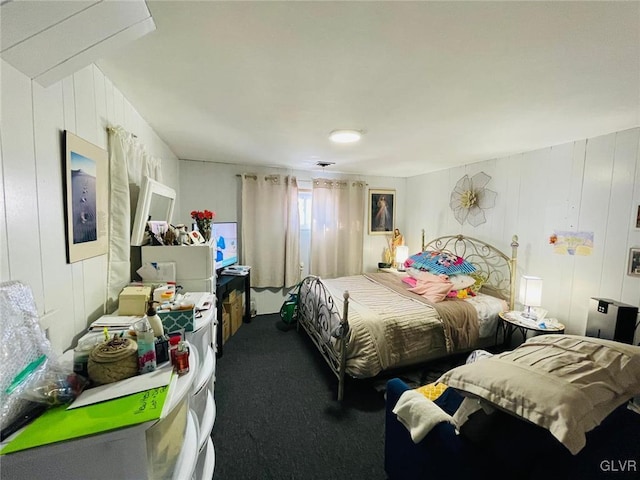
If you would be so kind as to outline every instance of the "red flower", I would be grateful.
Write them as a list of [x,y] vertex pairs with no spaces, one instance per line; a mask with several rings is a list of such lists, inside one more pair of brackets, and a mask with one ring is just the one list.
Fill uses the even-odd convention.
[[191,211],[191,216],[194,220],[198,221],[199,220],[207,220],[212,221],[215,217],[215,212],[211,211],[205,209],[204,211]]

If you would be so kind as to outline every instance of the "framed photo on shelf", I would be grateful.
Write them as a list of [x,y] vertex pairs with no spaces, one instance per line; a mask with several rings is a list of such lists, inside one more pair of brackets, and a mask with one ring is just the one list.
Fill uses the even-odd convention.
[[393,234],[395,226],[395,200],[396,190],[374,189],[369,189],[369,235],[379,234],[386,235]]
[[640,248],[630,248],[629,258],[628,275],[636,276],[640,277]]
[[89,258],[106,254],[108,249],[108,158],[107,151],[65,130],[64,135],[64,145],[65,161],[64,165],[65,181],[65,216],[67,235],[67,262],[72,263]]

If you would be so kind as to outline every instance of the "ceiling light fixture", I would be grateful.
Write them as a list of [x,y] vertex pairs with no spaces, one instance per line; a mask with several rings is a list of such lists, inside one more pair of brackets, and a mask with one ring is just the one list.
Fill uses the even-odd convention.
[[329,136],[330,140],[336,143],[351,143],[359,141],[362,135],[362,132],[357,130],[333,130]]

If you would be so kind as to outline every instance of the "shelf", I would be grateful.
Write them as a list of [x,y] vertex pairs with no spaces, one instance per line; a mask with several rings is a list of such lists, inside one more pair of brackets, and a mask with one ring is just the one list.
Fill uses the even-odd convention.
[[215,420],[216,410],[215,404],[212,396],[210,392],[207,392],[207,397],[205,410],[200,426],[200,434],[198,442],[199,451],[205,443],[207,438],[210,436],[213,426]]
[[211,347],[208,347],[204,362],[202,366],[199,370],[197,378],[194,383],[193,388],[193,393],[194,395],[200,392],[200,390],[206,386],[213,374],[215,362],[214,361],[214,355]]
[[208,480],[212,479],[215,467],[215,451],[213,443],[210,437],[205,445],[206,445],[201,457],[198,462],[195,479],[198,480]]

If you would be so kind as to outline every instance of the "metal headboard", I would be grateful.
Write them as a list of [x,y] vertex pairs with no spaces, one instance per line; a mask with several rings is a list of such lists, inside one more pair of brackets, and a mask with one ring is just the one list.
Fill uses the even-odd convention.
[[509,310],[514,310],[515,296],[517,252],[518,245],[518,235],[513,235],[511,243],[511,257],[489,244],[480,240],[462,235],[442,236],[425,243],[425,231],[422,229],[422,251],[428,250],[445,251],[460,256],[475,266],[477,273],[487,279],[482,290],[504,299],[509,305]]

